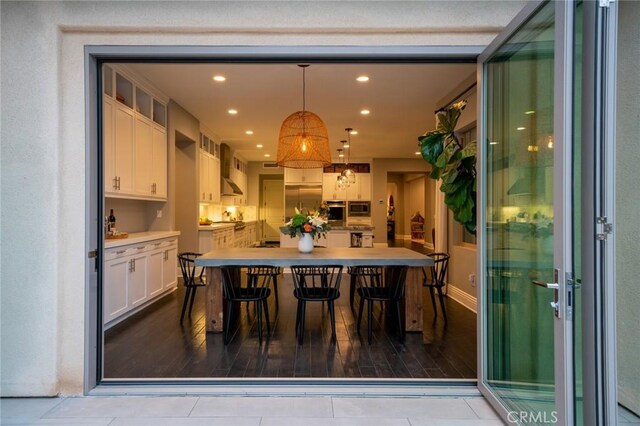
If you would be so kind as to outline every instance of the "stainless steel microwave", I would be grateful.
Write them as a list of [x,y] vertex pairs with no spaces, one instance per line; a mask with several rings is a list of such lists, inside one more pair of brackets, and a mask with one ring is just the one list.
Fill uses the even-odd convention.
[[349,201],[348,204],[348,217],[371,217],[371,201]]

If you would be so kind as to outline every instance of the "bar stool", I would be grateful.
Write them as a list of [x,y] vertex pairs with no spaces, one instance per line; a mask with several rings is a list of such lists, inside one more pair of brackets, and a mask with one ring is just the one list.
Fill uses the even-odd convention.
[[427,268],[422,268],[423,276],[423,287],[428,287],[429,289],[434,311],[434,318],[437,318],[437,313],[434,290],[435,288],[437,290],[440,304],[445,323],[447,322],[447,316],[444,302],[442,289],[445,284],[445,278],[448,266],[449,256],[447,253],[431,253],[426,255],[434,260],[434,265]]

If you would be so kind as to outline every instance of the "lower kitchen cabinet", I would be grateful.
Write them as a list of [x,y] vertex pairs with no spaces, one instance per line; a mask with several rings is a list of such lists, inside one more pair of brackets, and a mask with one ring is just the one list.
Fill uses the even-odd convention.
[[256,224],[252,222],[247,224],[244,228],[237,230],[230,226],[220,229],[204,230],[200,230],[199,235],[199,253],[205,253],[214,249],[254,247],[257,241],[256,232]]
[[108,327],[120,321],[158,297],[174,288],[177,284],[177,241],[175,237],[148,241],[138,244],[109,248],[105,250],[104,278],[103,289],[104,324]]

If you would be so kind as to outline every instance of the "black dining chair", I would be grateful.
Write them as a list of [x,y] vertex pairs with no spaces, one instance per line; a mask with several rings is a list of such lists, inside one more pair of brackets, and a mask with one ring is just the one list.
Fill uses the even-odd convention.
[[357,285],[357,292],[360,297],[359,309],[357,323],[357,329],[359,334],[365,300],[367,302],[368,310],[368,343],[372,344],[372,323],[374,302],[390,302],[395,309],[400,337],[400,341],[404,342],[405,333],[401,313],[401,302],[404,296],[406,282],[407,270],[407,266],[388,266],[384,268],[377,266],[372,267],[368,266],[353,267],[353,273],[356,277]]
[[434,260],[434,265],[422,269],[423,275],[423,287],[428,287],[430,292],[434,314],[434,319],[437,319],[437,311],[435,299],[434,289],[437,291],[444,321],[447,322],[447,315],[444,300],[443,289],[448,266],[449,256],[447,253],[431,253],[426,255]]
[[335,300],[339,298],[340,294],[339,290],[343,267],[339,265],[328,265],[319,267],[297,266],[292,266],[291,269],[294,286],[294,295],[298,301],[297,305],[296,326],[296,333],[300,346],[303,342],[305,317],[307,302],[327,302],[329,308],[332,333],[331,337],[333,342],[336,342],[335,319]]
[[255,286],[256,281],[264,278],[266,276],[270,276],[273,286],[276,310],[279,309],[278,286],[278,278],[282,273],[282,267],[266,266],[254,266],[247,269],[247,281],[249,287]]
[[178,254],[178,260],[182,274],[183,284],[185,288],[185,294],[180,319],[181,325],[186,311],[187,305],[189,305],[188,315],[190,319],[197,289],[206,285],[203,275],[205,268],[201,268],[198,273],[194,260],[201,255],[200,253],[188,252]]
[[223,290],[223,296],[226,307],[226,316],[223,327],[223,336],[224,344],[227,345],[230,341],[230,336],[231,322],[233,318],[233,309],[234,303],[241,302],[255,302],[257,314],[257,323],[259,343],[262,344],[262,316],[263,310],[267,327],[267,336],[270,336],[270,324],[267,300],[271,292],[269,287],[273,276],[267,274],[255,277],[250,286],[242,287],[241,270],[241,266],[225,266],[220,268],[221,270]]

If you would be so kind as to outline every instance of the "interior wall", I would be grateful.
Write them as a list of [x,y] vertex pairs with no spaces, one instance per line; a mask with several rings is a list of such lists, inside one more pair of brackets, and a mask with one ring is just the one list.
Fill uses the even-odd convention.
[[[404,184],[405,190],[405,231],[407,235],[411,236],[411,219],[415,216],[418,211],[423,218],[426,216],[425,189],[425,179],[424,175],[418,177],[410,174],[405,176],[405,180]],[[422,227],[425,231],[426,234],[426,227]]]
[[[86,185],[86,174],[96,166],[87,162],[85,51],[86,46],[261,46],[365,46],[409,46],[486,45],[524,7],[525,1],[475,2],[471,14],[467,2],[411,2],[400,7],[394,2],[340,2],[328,7],[322,2],[281,3],[277,2],[3,2],[0,10],[2,49],[0,73],[2,81],[1,116],[0,203],[2,243],[0,281],[1,341],[0,392],[5,396],[80,394],[83,390],[85,359],[85,312],[94,308],[85,305],[87,254],[87,204],[89,189]],[[386,221],[385,202],[386,170],[382,178],[374,181],[374,207],[377,241],[385,241]],[[9,284],[27,269],[31,278],[19,287]],[[33,256],[34,247],[47,256]],[[174,190],[169,181],[169,195]]]
[[176,102],[170,101],[168,108],[168,123],[170,170],[176,171],[169,174],[169,183],[168,194],[170,202],[165,207],[169,212],[165,221],[170,221],[173,229],[181,232],[178,241],[179,251],[198,251],[198,223],[199,213],[198,194],[199,178],[198,143],[200,135],[200,123],[196,118]]
[[[402,174],[409,173],[428,173],[430,165],[421,158],[409,159],[386,159],[374,158],[371,163],[372,183],[372,221],[374,228],[374,244],[386,244],[386,228],[387,206],[387,180],[390,173]],[[398,235],[397,229],[395,234]]]
[[284,179],[284,168],[263,168],[263,162],[252,161],[254,162],[248,162],[247,171],[247,179],[248,193],[247,204],[257,206],[257,217],[258,223],[256,227],[256,235],[259,241],[262,241],[264,216],[261,201],[261,186],[265,178]]
[[405,200],[404,191],[404,179],[402,174],[394,173],[388,173],[387,181],[387,185],[391,187],[391,191],[387,189],[387,203],[390,196],[393,192],[394,198],[394,205],[395,209],[394,213],[395,225],[395,232],[396,238],[405,234],[405,217],[404,198]]
[[640,216],[640,189],[638,185],[637,168],[640,163],[640,145],[637,140],[640,133],[640,84],[638,84],[638,71],[640,67],[640,2],[625,2],[619,2],[617,91],[616,162],[616,216],[614,224],[616,243],[616,293],[618,385],[618,397],[621,404],[640,415],[640,358],[637,353],[640,346],[640,332],[638,310],[640,303],[640,291],[638,291],[638,277],[640,277],[640,262],[638,262],[638,250],[640,238],[640,228],[637,223]]

